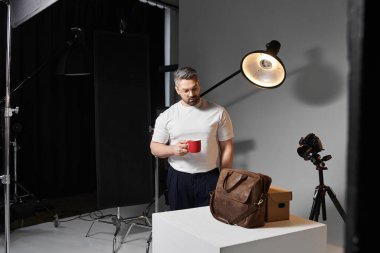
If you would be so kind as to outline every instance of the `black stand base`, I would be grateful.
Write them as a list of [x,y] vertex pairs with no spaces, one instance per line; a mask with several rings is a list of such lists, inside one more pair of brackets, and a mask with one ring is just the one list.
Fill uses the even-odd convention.
[[[113,235],[112,253],[116,253],[121,246],[123,244],[127,242],[126,239],[130,233],[133,227],[138,227],[145,228],[150,230],[152,229],[152,225],[148,217],[149,211],[154,202],[151,202],[145,210],[141,216],[138,216],[126,218],[122,218],[120,215],[120,207],[117,207],[117,214],[94,220],[91,225],[86,234],[86,237],[90,237],[97,233],[90,233],[91,230],[95,222],[110,224],[115,226],[115,231]],[[122,237],[120,246],[117,248],[117,237],[121,229],[123,223],[130,226],[129,227],[125,235]],[[146,253],[150,252],[149,251],[152,239],[152,233],[151,231],[149,237],[147,240]]]
[[14,194],[13,198],[10,204],[10,208],[11,212],[15,219],[18,219],[22,221],[26,218],[35,215],[36,210],[42,209],[50,213],[54,222],[54,226],[57,227],[59,226],[58,214],[54,214],[52,210],[46,205],[41,202],[33,193],[28,190],[21,184],[17,182],[13,182],[17,187],[23,190],[24,195]]

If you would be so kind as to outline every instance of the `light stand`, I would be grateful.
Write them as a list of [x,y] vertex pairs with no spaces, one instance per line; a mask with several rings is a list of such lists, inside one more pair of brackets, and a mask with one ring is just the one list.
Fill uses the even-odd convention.
[[[3,100],[4,102],[4,146],[4,175],[0,176],[1,181],[4,186],[4,228],[5,244],[4,242],[5,253],[10,253],[10,177],[9,173],[10,159],[10,118],[17,109],[10,108],[10,97],[11,93],[10,89],[11,81],[10,83],[11,67],[11,26],[16,27],[29,19],[51,5],[58,0],[0,0],[0,3],[5,4],[7,8],[6,21],[6,48],[5,59],[6,63],[5,80],[5,96]],[[32,77],[29,77],[23,81],[14,91],[18,89],[22,84]],[[59,225],[57,214],[55,217],[55,226]],[[15,8],[11,8],[12,4]]]
[[[5,97],[0,102],[0,103],[4,102],[4,161],[5,175],[0,177],[5,188],[4,193],[4,200],[5,230],[5,241],[9,243],[10,223],[10,187],[11,179],[9,174],[10,160],[10,152],[9,147],[11,143],[10,140],[10,118],[14,113],[18,113],[19,108],[10,109],[10,95],[26,84],[51,62],[63,53],[66,53],[59,63],[56,75],[73,76],[84,76],[91,75],[89,68],[89,63],[87,62],[86,55],[79,51],[77,45],[82,45],[80,40],[82,31],[80,28],[75,27],[71,29],[73,36],[72,41],[68,41],[65,46],[56,52],[44,62],[31,74],[24,79],[20,84],[16,86],[14,90],[10,91],[10,83],[11,39],[11,25],[10,17],[11,7],[8,1],[0,0],[1,1],[7,4],[7,39],[6,62],[6,88]],[[17,195],[17,187],[22,188],[27,195],[32,197],[37,203],[41,203],[38,199],[24,187],[17,182],[16,177],[14,180],[15,198]],[[75,56],[77,63],[73,68],[68,69],[67,61],[68,57],[67,53],[72,53],[74,49]],[[54,224],[57,228],[59,224],[58,215],[54,213]],[[43,205],[42,206],[51,213],[50,209]],[[14,158],[15,166],[17,166],[16,158]],[[13,149],[17,151],[16,145]],[[6,242],[5,247],[9,247]],[[15,178],[18,174],[14,174]]]
[[11,51],[11,9],[9,1],[2,0],[7,6],[7,18],[6,39],[7,43],[6,48],[6,70],[5,91],[4,114],[4,170],[5,174],[0,177],[3,185],[4,185],[4,220],[5,242],[4,246],[5,250],[5,253],[10,253],[10,201],[9,197],[10,185],[9,164],[10,132],[10,118],[15,110],[10,108],[10,73]]

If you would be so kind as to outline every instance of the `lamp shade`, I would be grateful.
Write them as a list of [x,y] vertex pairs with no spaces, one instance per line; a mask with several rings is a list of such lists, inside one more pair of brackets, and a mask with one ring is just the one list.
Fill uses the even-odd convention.
[[80,28],[72,28],[71,30],[73,31],[74,37],[73,41],[66,43],[68,45],[58,61],[56,71],[56,75],[71,76],[86,76],[92,74],[92,56],[90,52],[86,47],[83,40]]
[[241,71],[246,78],[252,83],[257,86],[263,88],[275,88],[281,85],[285,79],[286,75],[286,71],[283,63],[277,56],[281,45],[278,41],[274,40],[267,44],[267,50],[260,50],[249,53],[243,57],[241,64]]

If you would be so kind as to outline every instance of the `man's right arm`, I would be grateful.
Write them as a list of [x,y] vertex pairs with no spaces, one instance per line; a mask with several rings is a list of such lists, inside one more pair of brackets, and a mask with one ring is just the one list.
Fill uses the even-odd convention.
[[160,158],[166,158],[173,155],[180,156],[184,155],[188,153],[186,141],[181,141],[177,143],[174,145],[169,145],[152,141],[151,140],[150,147],[152,155],[156,156]]

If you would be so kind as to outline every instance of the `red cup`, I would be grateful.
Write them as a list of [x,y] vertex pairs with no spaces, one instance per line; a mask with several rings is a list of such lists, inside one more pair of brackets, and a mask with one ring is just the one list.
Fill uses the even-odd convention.
[[197,153],[201,151],[201,140],[189,140],[188,142],[187,140],[188,148],[188,152],[193,153]]

